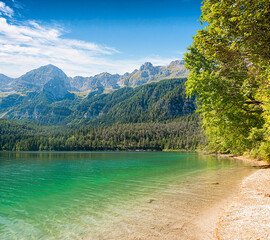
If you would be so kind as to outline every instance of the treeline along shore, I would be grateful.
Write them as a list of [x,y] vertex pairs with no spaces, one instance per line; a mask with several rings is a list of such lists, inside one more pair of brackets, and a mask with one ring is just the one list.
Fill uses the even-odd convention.
[[0,150],[17,151],[86,151],[117,150],[121,151],[128,150],[195,150],[203,140],[204,136],[201,131],[199,121],[199,117],[196,113],[188,116],[181,117],[170,121],[120,124],[115,124],[111,126],[82,126],[78,128],[59,126],[38,126],[20,123],[9,120],[0,120]]

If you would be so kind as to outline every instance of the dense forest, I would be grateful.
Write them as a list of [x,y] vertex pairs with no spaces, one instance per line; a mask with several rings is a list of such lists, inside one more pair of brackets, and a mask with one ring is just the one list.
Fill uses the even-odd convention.
[[172,120],[161,122],[115,124],[111,126],[93,127],[85,125],[80,127],[55,127],[37,126],[22,124],[9,120],[0,120],[0,150],[29,151],[36,151],[53,150],[57,151],[70,150],[80,150],[84,151],[103,150],[195,150],[202,141],[204,141],[204,136],[201,132],[198,114],[192,114]]
[[253,1],[247,0],[229,0],[225,1],[211,0],[204,0],[202,8],[202,14],[200,20],[206,27],[198,32],[194,37],[194,41],[185,56],[186,67],[190,72],[186,85],[187,94],[191,96],[195,95],[200,112],[203,119],[203,127],[207,136],[208,143],[205,150],[211,152],[242,154],[264,159],[270,159],[270,35],[270,0],[257,0]]

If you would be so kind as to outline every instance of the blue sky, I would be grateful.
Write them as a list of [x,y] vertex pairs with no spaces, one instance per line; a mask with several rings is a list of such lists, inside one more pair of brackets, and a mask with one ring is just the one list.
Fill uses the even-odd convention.
[[85,0],[67,1],[53,0],[0,0],[0,72],[10,76],[15,77],[41,65],[54,64],[61,68],[70,76],[80,75],[88,76],[106,71],[112,73],[121,73],[129,72],[137,68],[146,61],[150,61],[155,65],[165,65],[173,60],[182,58],[186,49],[192,42],[192,37],[201,26],[199,22],[201,1],[191,0],[125,0],[101,0],[97,1]]

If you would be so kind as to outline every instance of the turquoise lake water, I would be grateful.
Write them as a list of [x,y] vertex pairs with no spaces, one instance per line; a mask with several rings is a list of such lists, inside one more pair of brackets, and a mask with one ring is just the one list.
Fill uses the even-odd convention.
[[[251,170],[249,166],[240,161],[221,159],[209,156],[205,156],[194,153],[134,152],[95,152],[91,153],[77,152],[54,152],[50,153],[24,152],[1,152],[0,157],[0,192],[1,196],[0,209],[0,239],[108,239],[104,232],[110,230],[110,234],[117,230],[117,222],[121,224],[121,230],[124,234],[132,231],[124,228],[133,224],[129,222],[125,224],[123,220],[136,215],[136,211],[147,202],[158,201],[159,196],[177,193],[181,202],[181,193],[186,192],[182,199],[193,198],[198,193],[188,196],[188,192],[201,187],[203,183],[210,183],[227,179],[234,181],[230,176],[240,176],[248,174]],[[144,209],[148,210],[149,203]]]

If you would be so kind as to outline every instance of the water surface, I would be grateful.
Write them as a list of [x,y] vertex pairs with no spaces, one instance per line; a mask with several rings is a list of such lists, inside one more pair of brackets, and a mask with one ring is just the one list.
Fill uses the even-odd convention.
[[[131,152],[94,152],[90,153],[78,152],[50,152],[46,153],[28,152],[1,152],[0,157],[0,192],[1,196],[0,209],[0,239],[136,239],[137,236],[142,238],[161,239],[161,229],[170,221],[185,221],[203,208],[230,191],[229,185],[233,188],[245,176],[253,170],[243,162],[200,155],[196,153]],[[189,210],[184,206],[190,203]],[[156,215],[161,213],[161,208],[164,213],[160,216]]]

